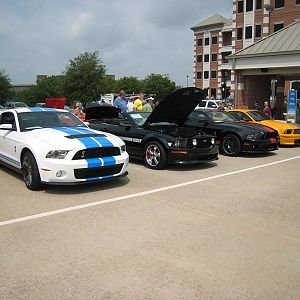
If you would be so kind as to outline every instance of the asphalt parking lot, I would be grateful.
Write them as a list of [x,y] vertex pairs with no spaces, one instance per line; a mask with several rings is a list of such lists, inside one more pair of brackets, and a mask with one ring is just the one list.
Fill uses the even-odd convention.
[[93,185],[69,187],[51,186],[42,191],[34,192],[27,190],[20,176],[0,166],[0,278],[0,299],[300,299],[300,148],[280,148],[276,153],[243,156],[236,158],[220,156],[220,161],[189,167],[170,167],[159,172],[145,168],[142,163],[134,162],[129,164],[129,176],[116,181]]

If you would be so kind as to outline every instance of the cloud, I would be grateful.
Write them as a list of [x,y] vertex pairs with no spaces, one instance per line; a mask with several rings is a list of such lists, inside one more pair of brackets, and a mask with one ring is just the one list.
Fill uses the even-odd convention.
[[171,78],[178,84],[184,85],[186,81],[186,74],[192,77],[193,67],[193,33],[190,29],[191,26],[218,12],[227,17],[231,17],[232,9],[232,0],[191,0],[187,1],[177,0],[156,0],[148,1],[129,0],[125,1],[117,0],[106,1],[102,0],[70,0],[62,1],[54,0],[50,1],[34,0],[0,0],[0,69],[4,68],[14,83],[30,83],[35,82],[36,74],[61,74],[70,60],[84,52],[98,50],[101,58],[108,69],[108,73],[121,77],[130,75],[142,78],[152,73],[170,74]]

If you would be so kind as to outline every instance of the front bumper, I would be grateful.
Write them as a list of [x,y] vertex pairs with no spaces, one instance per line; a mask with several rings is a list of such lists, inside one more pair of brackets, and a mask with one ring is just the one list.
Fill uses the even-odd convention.
[[171,164],[192,164],[212,161],[220,159],[218,157],[219,150],[217,145],[213,145],[208,148],[204,148],[174,149],[169,149],[168,152],[168,163]]
[[300,134],[281,134],[280,137],[280,144],[283,145],[300,145]]
[[127,169],[129,157],[126,151],[120,155],[101,159],[94,159],[93,161],[84,159],[75,160],[59,159],[46,159],[39,165],[39,169],[42,182],[48,184],[78,184],[108,180],[127,175]]
[[248,152],[249,151],[260,151],[273,151],[278,149],[279,141],[279,139],[272,138],[261,140],[245,140],[242,146],[242,151]]

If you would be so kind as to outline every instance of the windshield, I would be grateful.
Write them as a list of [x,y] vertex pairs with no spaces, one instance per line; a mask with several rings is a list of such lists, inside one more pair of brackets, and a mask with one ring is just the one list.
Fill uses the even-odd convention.
[[256,121],[270,120],[271,118],[264,113],[265,112],[257,111],[249,111],[248,114]]
[[14,105],[14,107],[17,107],[15,108],[20,107],[26,107],[27,109],[28,105],[22,102],[15,102]]
[[136,125],[137,124],[139,126],[143,126],[143,125],[148,117],[149,117],[150,113],[144,112],[140,112],[142,113],[130,113],[131,118],[132,118]]
[[30,112],[18,113],[18,118],[21,131],[27,131],[35,129],[47,128],[64,127],[86,127],[86,125],[75,116],[69,112],[57,111],[38,111],[34,112]]

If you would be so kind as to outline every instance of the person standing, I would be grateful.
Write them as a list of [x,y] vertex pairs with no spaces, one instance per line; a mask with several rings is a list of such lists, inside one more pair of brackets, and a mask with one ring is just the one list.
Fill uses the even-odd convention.
[[263,112],[271,118],[272,118],[272,116],[271,109],[270,109],[268,101],[265,101],[264,103],[264,107]]
[[127,111],[129,112],[133,112],[134,110],[134,106],[133,99],[129,99],[128,103],[127,104]]
[[152,112],[152,107],[150,103],[151,100],[150,99],[146,99],[146,103],[147,104],[143,105],[142,111],[145,112]]
[[119,93],[118,97],[114,100],[114,106],[120,109],[122,113],[127,111],[127,103],[129,100],[130,99],[126,97],[126,94],[124,90],[121,90]]
[[134,110],[137,111],[142,111],[143,107],[143,104],[144,96],[145,95],[141,94],[140,95],[134,102]]

